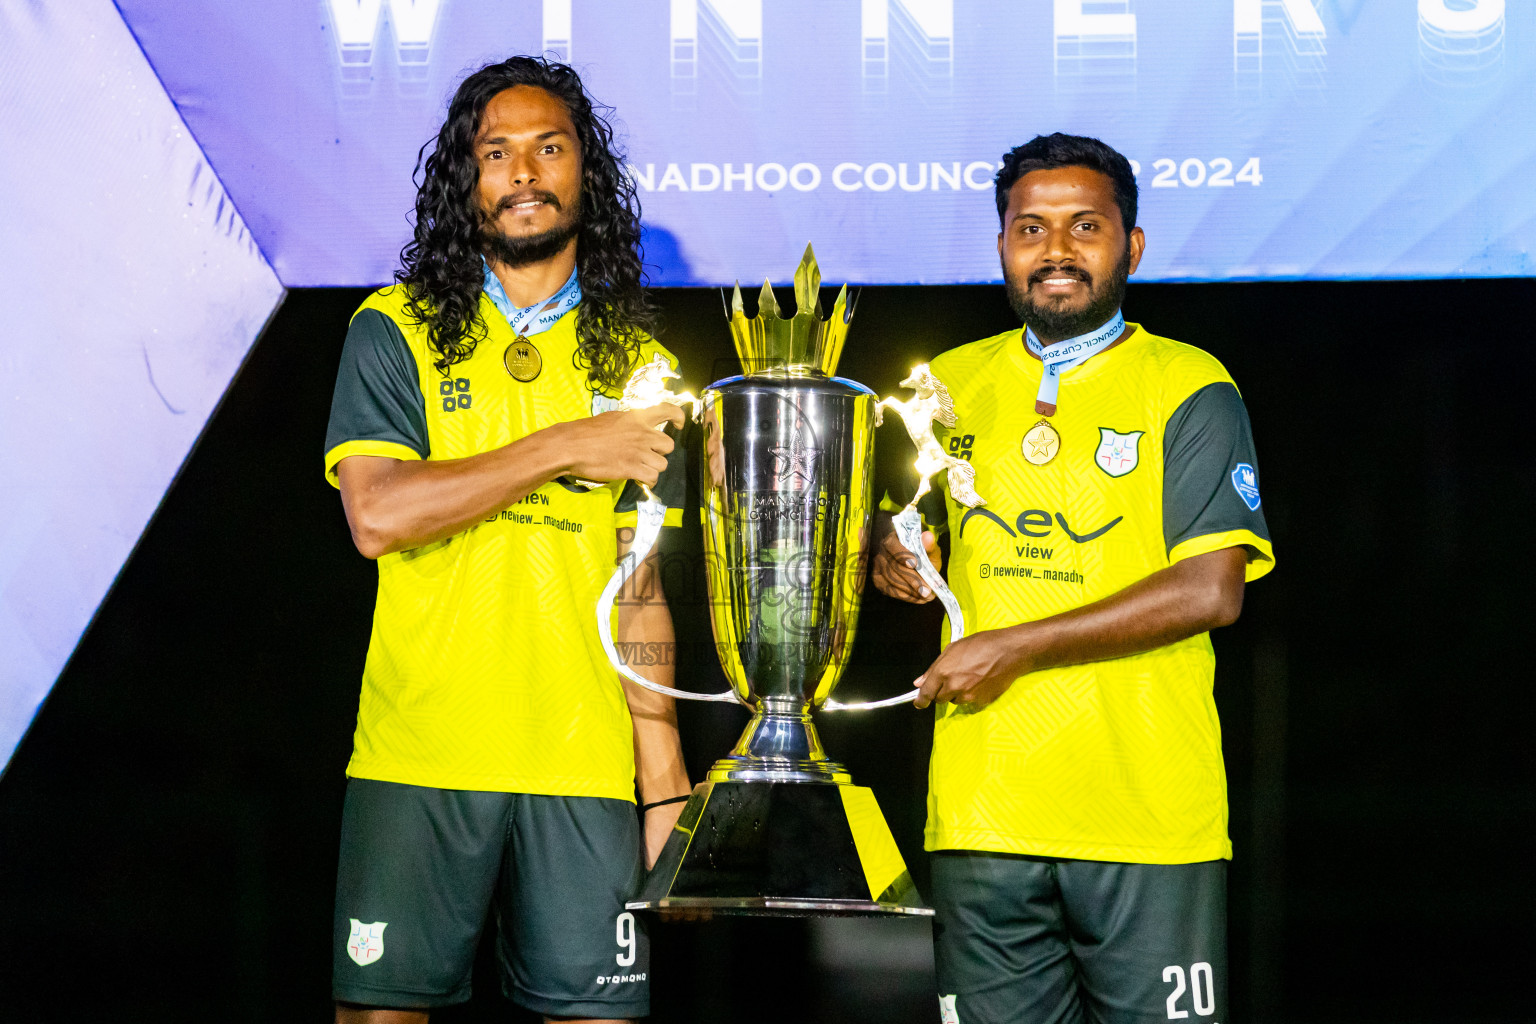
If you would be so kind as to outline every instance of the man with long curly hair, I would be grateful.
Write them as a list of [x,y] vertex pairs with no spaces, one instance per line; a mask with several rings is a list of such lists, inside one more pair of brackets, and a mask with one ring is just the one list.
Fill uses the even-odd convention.
[[[682,426],[676,407],[616,412],[614,398],[637,362],[670,355],[649,337],[652,314],[641,285],[638,204],[608,128],[572,68],[540,58],[516,57],[481,69],[462,82],[421,171],[415,226],[394,285],[370,296],[353,318],[344,348],[326,442],[326,474],[339,489],[356,547],[378,563],[380,581],[348,780],[336,904],[334,989],[337,1021],[424,1022],[431,1008],[469,999],[472,961],[487,911],[495,911],[503,988],[512,1000],[549,1018],[616,1020],[648,1013],[646,936],[624,904],[666,838],[689,790],[670,699],[620,685],[597,636],[594,607],[635,523],[636,483],[650,485],[678,516],[682,497],[681,450],[659,426]],[[617,630],[628,648],[669,650],[673,628],[652,564],[638,567],[631,592],[650,598],[621,605]],[[651,678],[670,683],[671,665],[649,666]]]

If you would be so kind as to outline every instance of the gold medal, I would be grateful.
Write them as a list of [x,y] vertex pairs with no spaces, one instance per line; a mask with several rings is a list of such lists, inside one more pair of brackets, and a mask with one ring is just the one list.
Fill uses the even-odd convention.
[[1021,445],[1021,451],[1025,460],[1033,465],[1042,466],[1050,462],[1057,454],[1061,445],[1060,435],[1048,420],[1042,419],[1025,432]]
[[532,382],[542,371],[542,357],[537,348],[525,337],[520,336],[504,351],[504,365],[508,373],[515,379],[521,382]]

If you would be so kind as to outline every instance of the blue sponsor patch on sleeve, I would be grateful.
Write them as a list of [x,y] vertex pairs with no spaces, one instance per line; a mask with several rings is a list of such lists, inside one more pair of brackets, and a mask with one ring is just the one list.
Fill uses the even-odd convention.
[[1256,470],[1250,465],[1246,463],[1238,463],[1230,476],[1234,488],[1250,511],[1258,510],[1261,500],[1257,482]]

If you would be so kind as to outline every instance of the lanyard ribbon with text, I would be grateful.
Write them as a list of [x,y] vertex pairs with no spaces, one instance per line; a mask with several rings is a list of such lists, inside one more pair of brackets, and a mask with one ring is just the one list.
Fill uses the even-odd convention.
[[1113,343],[1124,329],[1125,323],[1122,313],[1118,310],[1108,322],[1094,331],[1047,346],[1043,345],[1030,329],[1026,328],[1025,345],[1043,364],[1042,378],[1036,400],[1036,411],[1043,416],[1055,415],[1061,374],[1087,360]]
[[498,310],[502,313],[516,334],[522,337],[529,337],[547,331],[564,315],[581,301],[582,295],[575,269],[559,291],[549,298],[522,308],[514,306],[508,298],[500,281],[482,257],[484,265],[484,291]]

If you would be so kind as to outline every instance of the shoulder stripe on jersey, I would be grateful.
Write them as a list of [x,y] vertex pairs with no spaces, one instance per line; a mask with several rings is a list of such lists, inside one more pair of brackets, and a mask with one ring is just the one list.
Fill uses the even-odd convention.
[[1170,418],[1164,438],[1165,466],[1163,502],[1164,544],[1170,553],[1195,537],[1237,530],[1248,531],[1268,541],[1267,524],[1260,508],[1248,508],[1229,480],[1237,464],[1258,465],[1247,411],[1233,383],[1219,381],[1200,388],[1183,401]]
[[349,441],[382,442],[408,448],[419,458],[429,457],[431,450],[424,399],[415,357],[399,326],[384,312],[375,308],[364,308],[353,317],[343,348],[325,441],[325,450],[330,453]]

